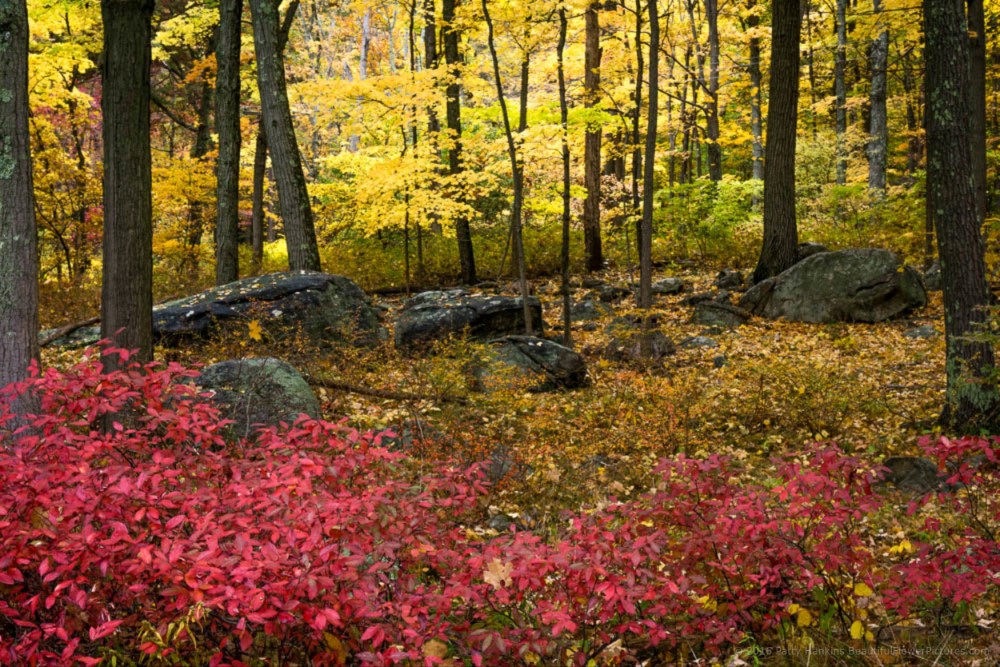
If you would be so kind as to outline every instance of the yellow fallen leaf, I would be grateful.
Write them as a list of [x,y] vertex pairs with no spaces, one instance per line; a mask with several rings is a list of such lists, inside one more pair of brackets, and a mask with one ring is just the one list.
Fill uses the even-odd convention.
[[422,651],[425,656],[441,659],[447,658],[448,650],[447,644],[437,639],[432,639],[423,645]]
[[260,342],[262,338],[262,329],[260,324],[258,320],[253,320],[248,323],[248,335],[252,340]]
[[483,574],[484,582],[498,590],[504,587],[512,584],[512,576],[513,566],[508,563],[504,563],[498,559],[493,559],[485,569]]
[[866,584],[862,582],[855,584],[854,591],[855,596],[860,597],[868,597],[872,596],[875,592]]
[[862,622],[859,620],[855,620],[850,629],[850,632],[852,639],[859,640],[864,636],[864,628]]
[[806,609],[802,608],[798,610],[797,619],[797,625],[801,628],[810,627],[813,623],[813,619],[811,613]]

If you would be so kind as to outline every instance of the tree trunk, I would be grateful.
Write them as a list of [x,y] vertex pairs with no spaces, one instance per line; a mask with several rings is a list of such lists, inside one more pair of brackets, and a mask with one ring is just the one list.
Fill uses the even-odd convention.
[[[750,104],[750,118],[752,141],[752,179],[762,180],[764,176],[764,154],[762,120],[762,83],[761,60],[761,40],[757,33],[760,22],[759,16],[755,11],[748,16],[746,25],[753,32],[749,41],[749,56],[748,71],[751,85]],[[756,6],[756,0],[750,0],[750,10]]]
[[981,226],[988,211],[987,182],[986,108],[986,47],[987,43],[986,28],[983,0],[967,0],[968,22],[968,30],[970,38],[970,52],[969,63],[970,83],[969,94],[971,114],[968,131],[971,141],[973,174],[975,178],[977,210]]
[[265,213],[264,204],[264,194],[267,154],[267,143],[263,123],[257,133],[255,144],[253,168],[251,237],[252,251],[252,264],[255,272],[259,271],[263,260],[264,222]]
[[[104,218],[101,337],[112,341],[114,346],[135,352],[133,360],[143,363],[152,360],[152,223],[150,119],[151,18],[154,4],[153,0],[104,0],[102,4],[104,55],[102,78],[102,99],[104,162],[103,192]],[[105,355],[103,364],[108,371],[119,366],[118,355]]]
[[722,150],[719,140],[720,136],[719,109],[719,79],[720,57],[718,23],[719,11],[718,0],[704,0],[705,18],[708,24],[709,54],[709,75],[707,89],[706,130],[709,178],[713,181],[718,182],[722,180]]
[[250,0],[253,24],[258,82],[261,98],[262,115],[268,147],[272,157],[272,168],[278,188],[279,205],[284,226],[290,269],[320,271],[321,267],[312,211],[287,95],[283,60],[279,46],[278,7],[274,0]]
[[558,11],[560,28],[557,49],[557,67],[561,131],[562,175],[562,223],[561,254],[561,282],[563,314],[563,344],[572,347],[570,277],[570,271],[571,175],[570,171],[571,163],[568,136],[568,108],[564,67],[564,51],[566,40],[568,23],[565,6],[560,6]]
[[[459,51],[459,31],[455,21],[456,0],[443,0],[442,5],[443,36],[445,61],[448,69],[448,81],[446,89],[446,124],[451,135],[452,145],[448,152],[448,168],[454,182],[463,169],[461,158],[462,144],[461,101],[461,61]],[[478,281],[469,219],[464,215],[460,215],[455,221],[462,282],[468,286]]]
[[[640,253],[640,286],[638,298],[638,307],[645,309],[651,308],[652,302],[651,282],[652,272],[651,247],[653,226],[655,155],[658,113],[659,18],[656,0],[648,0],[649,20],[649,45],[648,58],[649,76],[643,195],[643,206],[641,224]],[[642,335],[642,345],[647,348],[647,335]],[[648,354],[649,350],[644,348],[643,355]],[[647,327],[644,321],[644,334]]]
[[[586,195],[583,212],[583,222],[585,242],[586,267],[588,271],[599,271],[603,266],[603,257],[601,241],[600,203],[601,193],[601,151],[602,131],[601,124],[590,122],[586,129],[584,161]],[[598,102],[600,95],[600,73],[601,57],[599,11],[599,4],[593,1],[585,10],[585,49],[584,104],[586,109],[592,109]]]
[[239,276],[238,255],[239,219],[239,181],[241,140],[240,117],[240,59],[242,0],[220,0],[220,19],[217,46],[216,111],[215,125],[219,143],[217,165],[217,220],[215,237],[216,253],[216,285],[237,281]]
[[[195,140],[189,155],[193,161],[199,161],[206,156],[211,148],[212,141],[211,132],[213,97],[213,88],[208,81],[203,81],[198,108],[198,122],[195,133]],[[188,257],[193,272],[197,273],[199,261],[199,251],[204,232],[205,221],[204,216],[205,204],[203,197],[206,193],[198,192],[191,198],[188,213],[188,224],[186,241]]]
[[[424,70],[437,69],[437,36],[436,19],[435,0],[424,0],[423,10],[425,26],[423,35],[424,39]],[[433,107],[428,107],[428,133],[433,138],[440,130],[440,126],[436,112]]]
[[[868,189],[880,196],[884,194],[886,186],[888,131],[887,124],[887,66],[889,42],[888,30],[883,29],[873,41],[870,48],[871,87],[870,94],[870,133],[868,149],[869,167]],[[881,0],[873,0],[873,9],[876,14],[882,13]]]
[[[511,164],[513,185],[513,201],[511,209],[511,235],[513,239],[514,251],[517,258],[520,288],[527,335],[532,335],[533,331],[532,315],[528,299],[528,289],[524,266],[524,256],[521,225],[521,217],[523,201],[523,175],[522,164],[519,159],[505,98],[499,64],[499,60],[495,45],[493,23],[489,13],[488,0],[481,0],[484,17],[487,27],[487,39],[492,61],[495,82],[508,150],[508,156]],[[523,129],[526,125],[526,104],[528,65],[528,54],[524,52],[521,70],[521,101],[522,111],[520,123]]]
[[977,431],[995,421],[999,398],[993,374],[995,365],[992,341],[969,338],[983,331],[988,318],[987,308],[990,296],[985,276],[984,245],[980,230],[972,144],[969,130],[972,112],[970,108],[969,37],[962,0],[924,0],[927,108],[928,194],[936,222],[945,312],[946,346],[947,402],[942,418],[953,428],[965,432]]
[[795,157],[799,83],[799,48],[802,15],[799,0],[774,0],[773,4],[770,88],[770,102],[768,110],[764,189],[764,236],[761,255],[753,275],[753,282],[759,282],[780,273],[795,263],[798,243],[795,204]]
[[[30,153],[28,87],[28,18],[25,0],[0,0],[0,23],[6,38],[0,50],[0,388],[26,378],[30,361],[38,359],[38,262],[32,169]],[[30,395],[15,398],[10,407],[12,414],[22,415],[32,410],[34,405]]]
[[[633,214],[638,213],[640,209],[639,183],[642,176],[642,150],[640,145],[641,133],[641,112],[644,71],[644,61],[642,49],[642,0],[635,0],[635,38],[636,70],[635,87],[633,95],[634,105],[632,124],[632,179],[631,183],[632,207]],[[641,217],[635,224],[637,251],[641,230]]]
[[848,0],[836,0],[836,30],[837,44],[835,56],[834,77],[836,148],[837,153],[836,166],[836,184],[841,185],[846,184],[847,161],[846,156],[846,135],[847,123],[846,100],[846,50],[847,46],[846,35],[846,12]]

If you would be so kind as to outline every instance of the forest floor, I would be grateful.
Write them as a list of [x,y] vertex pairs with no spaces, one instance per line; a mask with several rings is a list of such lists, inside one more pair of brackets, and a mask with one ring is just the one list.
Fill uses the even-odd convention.
[[[610,361],[598,353],[614,334],[612,319],[637,313],[632,297],[618,303],[602,318],[573,324],[573,346],[585,356],[592,382],[588,388],[552,393],[530,393],[515,384],[498,391],[476,392],[469,362],[483,355],[484,345],[453,339],[424,357],[404,357],[388,343],[373,350],[345,349],[319,356],[305,344],[267,352],[287,359],[313,378],[327,417],[363,430],[394,430],[398,441],[424,461],[456,456],[465,461],[491,461],[492,476],[504,491],[503,511],[531,515],[534,521],[552,520],[563,510],[604,501],[609,494],[620,498],[645,489],[656,461],[665,456],[727,454],[746,461],[748,470],[767,463],[773,455],[793,453],[816,441],[830,441],[876,462],[889,455],[916,453],[918,436],[933,432],[944,389],[944,336],[940,293],[932,293],[929,305],[901,319],[879,324],[801,324],[755,318],[737,329],[711,329],[691,321],[693,308],[680,302],[692,293],[713,292],[714,274],[672,274],[688,283],[683,294],[655,298],[658,329],[676,343],[698,335],[715,341],[718,347],[678,347],[675,353],[653,363]],[[551,335],[556,334],[562,314],[558,279],[533,281]],[[201,364],[253,352],[254,342],[243,337],[189,353]],[[424,398],[406,401],[375,398],[323,386],[322,377],[358,387],[396,391]],[[381,300],[390,323],[404,299],[400,296]],[[628,276],[607,271],[599,277],[610,285],[626,284]],[[907,337],[917,326],[934,328],[930,338]],[[487,291],[515,294],[514,284]],[[592,290],[576,288],[572,298],[579,299]]]
[[[579,390],[535,393],[516,383],[488,392],[478,391],[469,366],[485,355],[487,345],[453,338],[424,356],[402,356],[389,340],[376,348],[341,348],[321,351],[301,339],[283,342],[259,340],[259,331],[235,329],[223,339],[177,351],[158,350],[158,356],[201,365],[239,356],[277,356],[287,360],[307,375],[321,400],[325,417],[362,431],[393,432],[384,442],[407,453],[414,466],[431,472],[445,461],[482,462],[492,483],[481,520],[467,529],[484,539],[516,527],[556,539],[566,527],[566,512],[590,511],[618,500],[637,499],[658,485],[657,463],[663,458],[725,456],[738,462],[738,473],[726,483],[745,487],[772,488],[780,459],[804,459],[813,442],[831,442],[876,467],[888,456],[919,454],[919,437],[935,433],[937,417],[944,400],[944,327],[940,292],[931,293],[929,305],[898,320],[876,324],[803,324],[754,318],[738,328],[719,329],[692,322],[693,307],[681,302],[692,293],[711,292],[714,274],[674,274],[688,284],[682,294],[656,297],[657,329],[676,343],[701,335],[712,340],[716,347],[678,346],[675,353],[656,361],[613,361],[599,353],[615,334],[613,319],[638,313],[631,297],[614,304],[600,319],[573,323],[573,347],[586,357],[591,384]],[[923,518],[906,512],[913,495],[886,487],[879,511],[862,520],[865,541],[890,564],[922,529]],[[889,627],[877,646],[944,645],[937,627]],[[556,278],[532,281],[543,306],[548,335],[556,335],[562,314],[559,284]],[[984,651],[994,651],[989,625],[974,627],[995,601],[979,600],[955,621]],[[850,663],[809,652],[808,664],[912,664],[889,653]],[[376,299],[391,324],[405,298],[400,296]],[[813,640],[789,625],[791,635],[782,636],[778,645],[804,646]],[[46,350],[46,363],[66,362],[79,352]],[[840,631],[823,635],[837,651],[851,646]],[[628,284],[628,275],[607,271],[599,277],[612,286]],[[514,286],[500,286],[483,292],[515,294]],[[592,290],[577,287],[572,296],[577,301]],[[396,399],[374,397],[379,391],[397,394]]]

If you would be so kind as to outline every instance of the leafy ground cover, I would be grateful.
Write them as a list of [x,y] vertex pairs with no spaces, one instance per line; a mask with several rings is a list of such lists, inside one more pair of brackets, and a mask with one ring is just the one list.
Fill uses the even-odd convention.
[[[996,442],[988,439],[949,440],[933,433],[943,377],[943,337],[911,338],[903,334],[920,324],[941,328],[939,295],[930,307],[903,321],[877,325],[803,325],[755,320],[737,329],[709,332],[717,348],[684,348],[654,364],[608,361],[600,357],[612,317],[629,314],[629,304],[573,332],[590,365],[592,387],[542,395],[513,386],[478,394],[467,369],[483,348],[464,341],[447,341],[433,355],[404,359],[389,347],[318,354],[301,341],[272,342],[240,324],[222,342],[177,354],[177,361],[202,361],[266,351],[292,360],[312,379],[330,423],[304,422],[246,441],[226,442],[214,409],[193,401],[184,364],[103,376],[92,359],[74,367],[74,353],[53,354],[35,388],[45,400],[33,433],[0,449],[0,662],[104,664],[812,664],[994,664],[999,561]],[[917,453],[932,457],[951,478],[944,492],[921,498],[876,482],[885,455]],[[676,341],[705,332],[676,295],[657,301],[660,329]],[[329,380],[364,388],[389,388],[422,398],[396,401],[341,391]],[[555,283],[537,282],[550,322],[557,319]],[[125,415],[106,435],[99,432],[106,413]],[[690,276],[696,290],[707,289],[712,276]]]

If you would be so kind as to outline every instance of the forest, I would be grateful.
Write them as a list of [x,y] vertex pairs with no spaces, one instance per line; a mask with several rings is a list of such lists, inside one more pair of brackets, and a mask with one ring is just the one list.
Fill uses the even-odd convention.
[[1000,662],[1000,375],[996,367],[1000,270],[1000,1],[969,0],[0,0],[0,665],[720,665],[991,665]]

